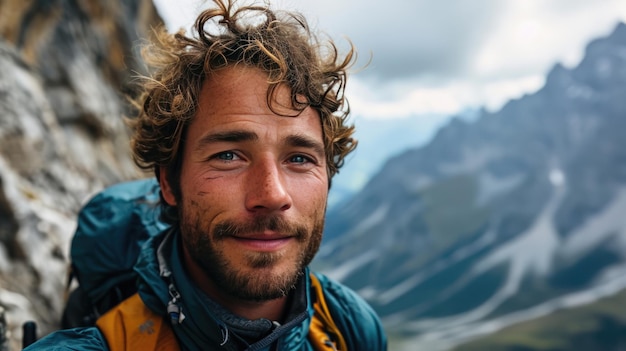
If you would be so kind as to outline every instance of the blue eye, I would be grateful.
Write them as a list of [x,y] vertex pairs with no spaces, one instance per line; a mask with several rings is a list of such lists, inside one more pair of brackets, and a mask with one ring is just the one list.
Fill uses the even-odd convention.
[[216,155],[215,157],[221,160],[230,161],[234,160],[237,157],[235,153],[230,151],[225,151],[227,152],[222,152]]
[[291,157],[290,162],[297,163],[305,163],[310,161],[308,158],[302,155],[296,155]]

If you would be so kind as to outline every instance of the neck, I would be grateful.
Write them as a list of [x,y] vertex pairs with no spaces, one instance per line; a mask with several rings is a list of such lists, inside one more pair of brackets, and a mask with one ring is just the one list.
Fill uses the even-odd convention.
[[186,248],[183,244],[183,255],[185,265],[191,278],[205,294],[226,309],[235,315],[251,320],[263,318],[282,323],[283,318],[287,304],[287,297],[264,301],[254,301],[239,299],[221,290],[217,284],[209,277],[205,274],[203,270],[191,257]]

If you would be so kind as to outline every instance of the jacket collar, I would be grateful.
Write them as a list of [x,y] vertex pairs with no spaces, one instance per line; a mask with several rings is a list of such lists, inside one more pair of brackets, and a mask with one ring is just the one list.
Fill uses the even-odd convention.
[[[168,303],[172,302],[171,286],[181,296],[175,301],[185,318],[181,323],[174,323],[172,327],[179,340],[181,348],[188,350],[215,349],[219,347],[224,350],[263,350],[275,343],[287,345],[289,349],[299,348],[306,340],[306,336],[313,310],[311,302],[309,272],[307,268],[289,297],[289,308],[286,321],[282,326],[267,320],[251,321],[234,315],[211,299],[198,288],[188,276],[183,266],[179,248],[178,230],[172,229],[152,238],[144,247],[135,268],[140,276],[139,292],[144,302],[150,309],[162,315],[167,316]],[[244,340],[249,338],[261,339],[250,345]],[[164,269],[169,270],[171,274],[167,277],[162,276]]]

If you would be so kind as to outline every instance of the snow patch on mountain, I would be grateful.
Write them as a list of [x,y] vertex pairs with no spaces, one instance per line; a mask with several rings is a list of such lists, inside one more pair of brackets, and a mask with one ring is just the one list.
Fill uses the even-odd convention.
[[345,261],[345,263],[340,266],[335,268],[330,271],[326,272],[326,275],[333,279],[340,281],[344,279],[357,269],[375,260],[379,255],[376,249],[372,249],[350,260]]
[[619,244],[617,248],[616,252],[626,252],[626,218],[626,188],[621,188],[616,194],[613,202],[608,205],[606,209],[588,220],[580,227],[571,233],[561,245],[561,258],[568,261],[574,261],[612,236],[617,238],[615,243]]
[[321,246],[318,256],[323,257],[332,253],[337,247],[341,247],[354,240],[364,233],[370,228],[384,221],[390,208],[390,204],[381,204],[367,217],[364,218],[354,229],[342,236]]
[[478,177],[479,190],[476,201],[477,206],[481,207],[486,205],[489,201],[498,196],[507,193],[521,184],[524,179],[524,175],[520,174],[516,174],[506,177],[497,177],[488,172],[482,172]]
[[556,176],[559,172],[554,171],[551,176],[555,178],[553,182],[554,190],[552,196],[530,229],[496,250],[474,267],[473,273],[477,275],[485,272],[503,263],[511,262],[509,277],[506,285],[513,293],[517,292],[521,279],[527,274],[547,274],[550,270],[552,258],[559,248],[559,237],[554,226],[553,219],[555,213],[563,199],[566,189],[562,184],[563,176]]
[[[494,242],[496,238],[495,234],[493,230],[489,230],[477,240],[457,250],[447,258],[440,259],[422,271],[417,272],[413,276],[371,298],[383,305],[389,303],[407,293],[427,279],[443,271],[453,265],[457,264],[468,257],[483,249]],[[389,321],[398,317],[391,315]],[[406,320],[403,317],[398,320]]]
[[439,169],[442,174],[449,176],[466,173],[473,173],[480,170],[490,161],[502,155],[503,151],[487,146],[465,146],[460,150],[461,156],[459,162],[443,162],[439,164]]

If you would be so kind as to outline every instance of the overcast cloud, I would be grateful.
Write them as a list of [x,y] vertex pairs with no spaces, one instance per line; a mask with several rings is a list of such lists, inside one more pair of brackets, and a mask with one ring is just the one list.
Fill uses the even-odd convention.
[[[454,114],[468,107],[485,106],[490,109],[498,109],[508,100],[540,88],[546,73],[555,63],[560,62],[571,67],[579,62],[586,44],[590,39],[610,34],[619,21],[626,21],[626,0],[387,0],[383,1],[363,0],[275,0],[276,7],[299,10],[305,14],[313,26],[326,32],[341,42],[345,36],[353,41],[359,51],[360,63],[365,63],[371,57],[372,61],[368,67],[351,78],[348,91],[353,113],[359,117],[381,118],[415,116],[428,113]],[[199,9],[208,6],[197,0],[156,0],[156,4],[169,29],[189,28]]]

